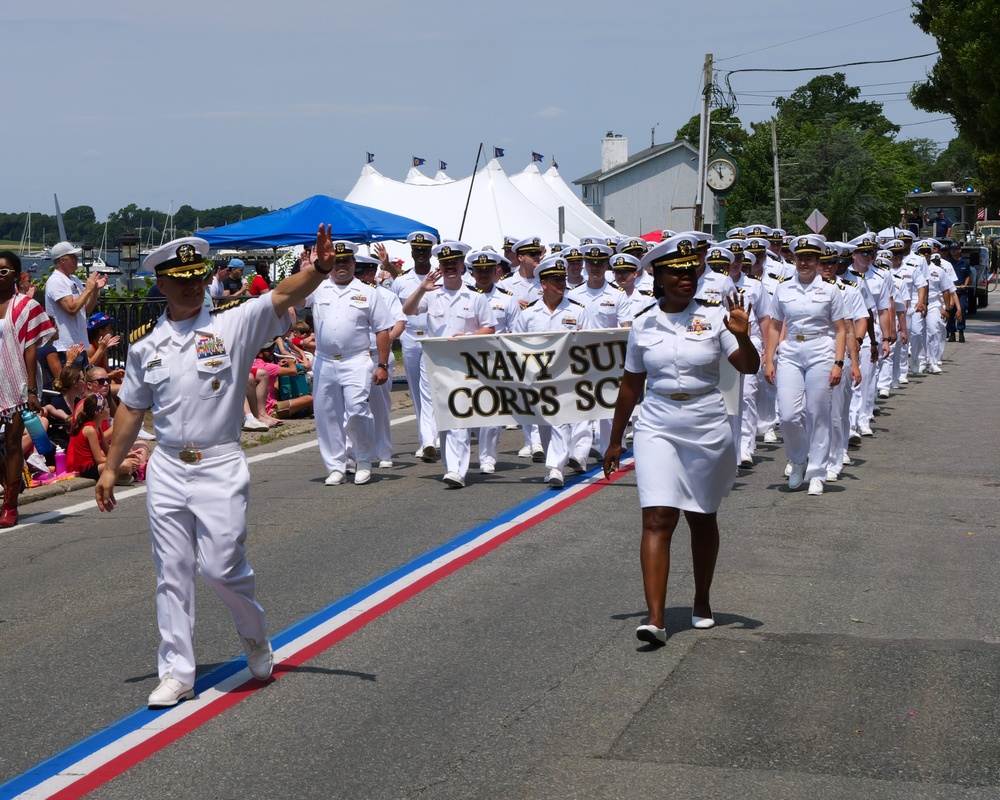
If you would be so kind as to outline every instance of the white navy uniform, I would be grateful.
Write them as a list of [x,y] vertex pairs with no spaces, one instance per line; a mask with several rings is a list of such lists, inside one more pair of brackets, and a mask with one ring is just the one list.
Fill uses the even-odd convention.
[[[394,353],[390,347],[387,363],[388,379],[384,384],[376,386],[373,381],[370,387],[369,404],[372,414],[374,429],[374,460],[391,462],[393,454],[391,434],[391,392],[395,361]],[[406,323],[407,317],[403,314],[400,301],[390,288],[379,285],[374,287],[385,304],[393,327],[400,322]],[[369,343],[373,368],[372,376],[374,380],[374,370],[379,364],[376,337],[376,332],[372,330]],[[349,458],[356,458],[353,442],[347,433]]]
[[782,436],[789,462],[796,465],[805,464],[805,481],[817,478],[825,481],[830,448],[831,410],[832,395],[829,378],[835,356],[835,343],[828,333],[837,321],[846,317],[842,291],[835,285],[825,281],[817,275],[810,284],[802,284],[797,277],[780,284],[772,299],[770,316],[779,324],[784,322],[787,332],[785,340],[778,345],[775,357],[777,398],[782,428]]
[[[521,312],[520,305],[515,297],[499,284],[495,284],[492,290],[480,293],[486,298],[492,308],[496,321],[495,334],[510,333]],[[485,426],[478,429],[478,456],[480,467],[487,465],[495,466],[497,461],[498,445],[501,426]]]
[[[418,425],[418,435],[421,448],[430,445],[437,446],[438,432],[426,379],[421,377],[426,374],[423,362],[423,353],[420,340],[426,336],[428,326],[425,312],[407,316],[407,325],[400,339],[405,373]],[[409,270],[396,278],[392,287],[401,304],[413,293],[427,275],[419,275],[415,270]]]
[[736,474],[735,444],[722,395],[718,390],[720,359],[739,350],[738,340],[723,325],[724,312],[721,306],[708,306],[692,301],[682,312],[667,314],[655,303],[634,318],[627,343],[625,369],[633,373],[646,373],[647,389],[634,429],[635,469],[641,507],[669,507],[701,513],[714,513],[731,488]]
[[[583,304],[587,311],[589,321],[594,327],[610,329],[629,326],[634,316],[633,304],[623,289],[616,284],[606,281],[599,289],[591,289],[587,282],[568,292],[569,297]],[[571,441],[571,453],[581,464],[585,464],[591,450],[595,443],[594,428],[595,421],[575,422]],[[597,434],[597,450],[602,456],[609,440],[613,420],[609,418],[596,420]]]
[[[739,438],[737,452],[752,456],[756,448],[756,440],[759,417],[757,401],[760,369],[757,373],[741,375],[742,383],[742,393]],[[744,308],[749,310],[750,329],[748,335],[760,354],[763,350],[763,340],[760,325],[760,319],[768,315],[769,296],[765,290],[760,279],[742,274],[733,284],[737,293],[743,298]]]
[[320,454],[327,472],[346,472],[348,435],[352,443],[355,459],[359,462],[371,462],[374,449],[374,423],[368,400],[374,368],[371,357],[371,335],[392,328],[393,320],[377,289],[356,279],[341,287],[328,278],[307,299],[305,305],[313,310],[316,349],[313,364],[313,399]]
[[[418,313],[426,313],[428,337],[447,337],[472,334],[484,327],[496,327],[496,319],[490,303],[483,294],[470,289],[463,284],[459,289],[451,290],[443,287],[427,292],[421,297],[418,307]],[[458,474],[464,481],[469,466],[471,446],[471,433],[469,428],[440,431],[440,446],[445,471]],[[421,381],[427,381],[426,369],[421,371]],[[430,396],[429,385],[426,392]]]
[[[521,311],[513,329],[514,333],[544,333],[560,331],[571,331],[595,328],[584,305],[576,300],[564,295],[558,306],[551,312],[540,298]],[[546,452],[545,466],[549,470],[555,469],[564,472],[571,454],[571,441],[574,427],[572,422],[553,426],[540,421],[538,426],[541,442]]]
[[[851,347],[845,348],[845,364],[840,383],[833,388],[831,399],[831,417],[830,454],[827,464],[827,473],[833,473],[839,477],[844,463],[843,459],[848,450],[851,425],[851,402],[855,389],[850,374]],[[868,320],[868,309],[863,295],[857,282],[838,276],[835,285],[842,287],[847,323],[847,337],[855,337],[854,322]],[[860,354],[862,359],[870,359],[868,351],[861,349]],[[834,339],[835,333],[831,328],[829,335]]]
[[247,377],[258,350],[290,327],[292,315],[277,316],[269,294],[227,310],[211,311],[204,306],[197,317],[174,323],[164,314],[148,333],[131,344],[119,399],[132,409],[152,409],[157,445],[147,466],[147,502],[157,579],[156,606],[161,642],[158,653],[159,677],[169,675],[189,687],[196,681],[193,636],[196,569],[229,608],[240,636],[260,642],[267,640],[265,614],[255,598],[255,576],[246,559],[246,517],[249,489],[249,472],[240,442]]
[[504,289],[512,294],[519,302],[522,301],[530,303],[541,297],[541,289],[539,280],[535,278],[528,279],[521,276],[516,270],[502,280],[502,285]]
[[941,315],[944,304],[944,292],[955,292],[955,284],[949,273],[949,269],[944,264],[936,264],[932,261],[928,265],[927,273],[928,285],[928,314],[925,322],[926,338],[926,358],[925,367],[935,366],[939,367],[943,359],[944,346],[946,334],[946,318]]
[[[869,426],[873,415],[877,360],[874,364],[870,357],[872,345],[879,347],[881,326],[879,318],[879,309],[888,307],[888,297],[883,297],[884,281],[877,276],[870,278],[871,270],[861,273],[851,270],[846,274],[856,281],[867,308],[874,319],[875,339],[867,331],[860,347],[861,355],[859,367],[862,375],[862,382],[852,390],[850,417],[850,428],[857,431]],[[872,404],[867,401],[870,395]]]

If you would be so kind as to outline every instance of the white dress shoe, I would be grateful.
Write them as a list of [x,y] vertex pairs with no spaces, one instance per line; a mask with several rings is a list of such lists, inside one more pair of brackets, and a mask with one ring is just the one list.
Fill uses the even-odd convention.
[[193,687],[182,683],[174,678],[169,673],[163,677],[155,690],[149,695],[147,703],[149,708],[163,708],[175,706],[181,701],[193,699],[194,695]]
[[804,480],[805,464],[793,465],[791,474],[788,477],[788,488],[791,490],[796,490],[801,486]]
[[868,424],[862,424],[859,428],[859,432],[861,436],[873,436],[874,434],[871,428]]
[[748,467],[753,467],[754,463],[751,453],[745,452],[741,454],[740,461],[740,466],[750,468]]
[[859,444],[861,441],[861,435],[859,431],[855,429],[851,429],[849,432],[849,443],[854,444]]
[[495,474],[495,465],[491,463],[480,463],[479,470],[480,474]]
[[652,644],[664,644],[667,638],[665,629],[646,624],[638,626],[636,630],[636,636],[638,640]]
[[432,461],[437,455],[437,448],[432,444],[426,445],[422,448],[422,453],[420,457],[423,461],[428,462]]
[[846,452],[843,456],[842,461],[844,465],[852,465],[853,463],[852,459],[850,457]]
[[889,389],[878,389],[878,397],[881,399],[885,399],[889,398],[890,394]]
[[579,460],[575,457],[570,457],[567,462],[567,466],[575,472],[580,473],[585,471]]
[[518,451],[517,456],[519,458],[530,458],[532,454],[532,449],[530,445],[525,445]]
[[934,375],[943,374],[943,371],[940,366],[936,364],[933,364],[928,367],[927,372]]
[[271,677],[273,667],[273,649],[268,639],[259,642],[255,640],[241,637],[244,644],[248,667],[252,675],[258,680],[264,681]]
[[344,473],[338,470],[333,470],[328,476],[324,482],[326,486],[334,486],[343,484],[345,481],[345,477]]
[[812,478],[809,483],[807,494],[815,496],[824,494],[824,482],[819,478]]
[[907,385],[909,382],[908,378],[905,375],[900,378],[899,382],[900,386]]
[[371,477],[371,462],[357,462],[354,480],[354,485],[362,485],[368,483]]
[[345,470],[346,474],[354,474],[357,470],[357,465],[354,459],[349,458],[346,462]]
[[379,461],[379,468],[387,469],[393,467],[393,461],[390,459],[384,459]]
[[791,462],[787,462],[783,473],[786,478],[790,476],[794,470],[794,466]]
[[539,445],[532,445],[531,453],[531,457],[533,462],[538,463],[544,462],[545,458],[545,452],[543,448]]
[[774,429],[770,429],[764,433],[763,440],[766,443],[776,443],[778,438]]
[[446,472],[441,480],[451,488],[463,488],[465,485],[465,481],[459,473],[451,472]]
[[715,626],[715,622],[713,617],[701,617],[692,615],[692,627],[698,629],[704,630],[705,629],[709,629]]
[[827,471],[825,480],[828,482],[836,482],[839,478],[839,474],[835,471],[829,468]]
[[550,469],[546,478],[546,482],[553,488],[562,488],[564,485],[564,477],[561,471],[557,469]]

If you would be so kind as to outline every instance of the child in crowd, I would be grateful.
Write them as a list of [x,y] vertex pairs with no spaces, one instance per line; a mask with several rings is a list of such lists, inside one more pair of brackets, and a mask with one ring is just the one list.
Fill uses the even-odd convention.
[[293,359],[283,359],[281,364],[276,363],[273,344],[260,350],[251,367],[251,382],[255,383],[258,407],[263,412],[260,419],[269,424],[273,421],[280,424],[280,418],[286,418],[304,411],[310,414],[312,409],[312,395],[306,395],[283,401],[278,401],[276,395],[278,378],[285,376],[292,376],[298,374],[298,368]]
[[[107,444],[101,428],[103,423],[108,419],[108,406],[101,394],[88,394],[76,406],[70,431],[70,440],[67,452],[67,469],[83,477],[96,480],[104,470],[107,454]],[[133,473],[140,467],[140,459],[131,453],[122,463],[118,475],[118,485],[128,485],[134,481]]]

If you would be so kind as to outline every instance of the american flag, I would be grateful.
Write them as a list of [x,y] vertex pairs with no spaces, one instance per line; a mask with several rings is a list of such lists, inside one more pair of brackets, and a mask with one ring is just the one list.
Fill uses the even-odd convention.
[[977,221],[985,221],[987,217],[987,211],[985,207],[983,207],[978,210],[977,215]]

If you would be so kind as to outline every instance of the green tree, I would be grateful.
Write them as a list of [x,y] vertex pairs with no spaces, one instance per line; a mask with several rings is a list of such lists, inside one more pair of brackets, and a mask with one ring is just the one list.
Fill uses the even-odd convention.
[[845,124],[859,131],[870,132],[881,136],[898,133],[900,128],[886,119],[882,112],[882,103],[858,100],[861,88],[848,85],[844,73],[837,72],[832,75],[819,75],[797,89],[787,98],[777,98],[774,104],[778,112],[778,118],[793,130],[801,130],[808,136],[811,129],[831,123]]
[[[741,156],[750,136],[737,116],[728,108],[711,110],[711,121],[709,147],[709,154],[721,148],[737,157]],[[687,141],[698,149],[700,141],[700,115],[694,115],[687,123],[677,130],[675,139]]]
[[937,41],[940,53],[925,82],[917,83],[909,96],[914,105],[928,111],[944,113],[953,117],[961,137],[971,144],[978,166],[982,190],[989,204],[1000,202],[1000,52],[1000,4],[992,0],[914,0],[913,20],[918,27]]

